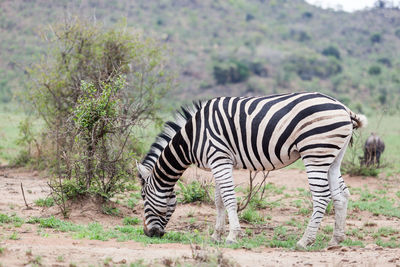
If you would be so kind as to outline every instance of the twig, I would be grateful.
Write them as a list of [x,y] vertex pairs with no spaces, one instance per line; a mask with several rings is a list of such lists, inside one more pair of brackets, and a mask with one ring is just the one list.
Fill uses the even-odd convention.
[[250,183],[249,188],[249,192],[247,196],[244,204],[241,204],[244,202],[239,203],[237,210],[237,212],[239,212],[245,209],[253,198],[257,195],[261,188],[263,187],[263,189],[260,199],[262,199],[264,194],[265,188],[265,183],[267,176],[268,178],[269,170],[266,174],[263,170],[263,179],[261,183],[260,184],[256,184],[253,188],[253,183],[258,173],[258,171],[255,172],[253,177],[252,174],[254,172],[250,171],[249,174]]
[[25,204],[27,208],[27,210],[29,210],[34,209],[28,205],[25,197],[23,186],[22,181],[20,185],[21,187],[22,193]]

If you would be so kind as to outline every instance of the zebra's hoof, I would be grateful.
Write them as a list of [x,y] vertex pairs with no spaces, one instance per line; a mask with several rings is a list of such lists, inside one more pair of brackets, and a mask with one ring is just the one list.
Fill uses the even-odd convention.
[[309,240],[303,238],[299,240],[296,244],[296,249],[301,250],[306,250],[308,246],[314,242],[315,241]]
[[345,235],[340,235],[342,236],[333,236],[329,243],[328,242],[328,246],[336,246],[340,245],[341,242],[345,240]]
[[296,245],[296,249],[299,250],[306,250],[307,245],[303,242],[301,242],[301,240],[297,242]]

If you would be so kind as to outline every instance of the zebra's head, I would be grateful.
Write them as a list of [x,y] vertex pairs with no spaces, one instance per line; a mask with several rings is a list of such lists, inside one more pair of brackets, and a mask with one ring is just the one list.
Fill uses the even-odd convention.
[[142,164],[138,164],[138,175],[142,186],[141,193],[144,203],[144,217],[143,221],[144,227],[144,232],[147,236],[151,237],[155,236],[158,237],[162,237],[165,232],[165,227],[174,211],[176,206],[176,197],[173,191],[162,192],[158,191],[154,181],[153,176],[152,170],[149,169]]

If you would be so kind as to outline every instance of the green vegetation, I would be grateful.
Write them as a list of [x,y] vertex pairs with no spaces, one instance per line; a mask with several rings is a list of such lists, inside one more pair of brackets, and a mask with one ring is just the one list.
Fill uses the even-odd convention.
[[[317,8],[302,1],[279,3],[275,1],[265,2],[254,0],[244,1],[208,2],[198,5],[189,1],[183,5],[171,6],[161,2],[140,0],[133,5],[130,1],[122,0],[117,3],[105,1],[82,5],[79,1],[73,0],[66,6],[61,2],[49,5],[39,1],[22,4],[18,2],[5,6],[0,13],[0,25],[3,41],[0,45],[0,57],[6,59],[0,63],[0,101],[8,102],[27,85],[24,78],[24,68],[31,65],[49,48],[49,44],[37,38],[37,29],[60,20],[65,12],[66,7],[70,13],[92,14],[108,28],[117,26],[121,14],[126,14],[126,31],[132,32],[136,29],[145,29],[164,42],[173,50],[174,66],[179,77],[180,86],[175,89],[180,100],[185,100],[194,95],[200,98],[213,94],[218,95],[222,92],[242,95],[247,93],[246,88],[252,77],[259,75],[250,70],[239,71],[239,87],[227,81],[223,86],[220,79],[214,79],[215,58],[223,64],[228,63],[232,57],[242,63],[245,58],[250,62],[257,60],[269,70],[267,76],[261,76],[262,89],[256,93],[271,93],[298,90],[315,90],[320,87],[325,92],[337,97],[348,97],[355,102],[367,103],[375,109],[379,106],[391,106],[394,110],[400,101],[396,91],[399,81],[399,69],[382,66],[380,75],[365,76],[370,65],[379,58],[393,59],[392,66],[396,66],[400,60],[395,56],[400,42],[400,29],[392,27],[391,21],[396,19],[397,14],[390,9],[380,8],[353,13],[337,12]],[[330,64],[320,58],[322,64],[326,64],[321,70],[308,64],[314,57],[309,54],[322,54],[335,59],[340,59],[341,73],[326,70]],[[304,61],[308,72],[292,75],[285,72],[285,63],[294,55],[306,55]],[[378,104],[374,99],[384,87],[389,93],[388,103]],[[210,89],[218,83],[222,90],[203,90],[200,84],[208,84]]]
[[43,207],[50,207],[54,206],[55,202],[53,198],[52,197],[48,197],[44,199],[39,198],[41,199],[39,199],[35,200],[35,204],[38,206]]
[[197,181],[193,181],[186,185],[180,181],[178,181],[179,190],[177,192],[178,201],[182,203],[190,203],[198,201],[203,202],[207,202],[209,203],[213,201],[211,196],[214,194],[211,193],[211,186],[206,184],[203,184]]
[[366,210],[370,212],[375,215],[383,215],[391,217],[395,217],[400,218],[400,209],[398,208],[398,204],[395,199],[393,199],[384,195],[382,196],[375,194],[371,193],[368,189],[360,190],[360,196],[358,200],[354,201],[350,200],[348,207],[351,210]]
[[123,220],[123,224],[126,225],[135,225],[139,224],[140,220],[139,218],[135,217],[125,217]]
[[[160,121],[159,110],[160,100],[170,88],[172,77],[166,66],[165,50],[152,39],[143,37],[138,33],[126,32],[123,24],[113,29],[107,29],[91,21],[86,21],[73,17],[61,23],[53,25],[45,34],[51,48],[40,62],[30,69],[31,85],[25,96],[44,123],[41,133],[43,137],[39,142],[34,135],[31,122],[27,119],[19,124],[20,136],[17,143],[25,148],[16,159],[16,164],[23,165],[31,162],[30,158],[36,153],[38,162],[45,163],[52,176],[49,182],[53,197],[64,216],[68,215],[68,200],[89,196],[101,197],[106,201],[124,190],[131,180],[133,165],[132,157],[136,156],[136,144],[140,145],[132,131],[133,127],[151,121]],[[106,214],[118,215],[118,211],[105,205],[103,209]],[[35,144],[36,152],[32,153],[32,144]]]

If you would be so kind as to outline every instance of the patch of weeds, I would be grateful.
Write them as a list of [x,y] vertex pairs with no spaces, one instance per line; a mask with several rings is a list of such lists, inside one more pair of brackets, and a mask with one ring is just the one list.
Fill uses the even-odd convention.
[[127,206],[128,207],[132,209],[134,209],[136,206],[138,202],[138,199],[134,198],[129,198],[126,204]]
[[240,216],[239,216],[241,220],[245,221],[249,223],[257,224],[265,222],[263,216],[252,207],[250,206],[241,212]]
[[53,216],[50,217],[46,218],[31,217],[27,222],[32,224],[39,223],[39,226],[43,228],[50,228],[61,231],[62,232],[67,232],[71,231],[75,232],[81,229],[83,227],[66,221],[60,220],[56,218]]
[[248,237],[244,237],[238,240],[238,243],[230,245],[228,245],[228,247],[233,248],[244,248],[249,249],[256,248],[261,246],[265,246],[268,242],[269,240],[266,234],[264,233],[254,235],[252,231],[249,228],[250,232],[250,234]]
[[375,215],[383,215],[391,217],[395,217],[400,218],[400,209],[395,206],[395,201],[385,196],[382,197],[374,194],[370,193],[368,189],[364,189],[366,190],[362,191],[359,200],[355,201],[349,200],[349,209],[351,210],[355,209],[364,210],[368,211]]
[[308,207],[303,207],[301,208],[300,208],[298,212],[297,213],[297,214],[306,216],[311,214],[312,211],[313,210]]
[[383,189],[378,190],[378,189],[374,191],[376,194],[384,195],[387,194],[387,190]]
[[400,242],[398,238],[387,240],[389,241],[384,241],[380,238],[378,238],[378,241],[377,239],[376,244],[382,247],[396,248],[400,248]]
[[364,243],[362,241],[358,240],[345,239],[345,240],[340,243],[340,245],[345,246],[356,246],[365,247]]
[[290,226],[297,227],[298,227],[300,223],[294,218],[289,219],[291,220],[285,222],[285,224]]
[[23,219],[19,217],[14,214],[10,216],[5,214],[0,213],[0,224],[4,224],[13,223],[15,227],[20,227],[24,222],[24,220]]
[[102,208],[102,212],[107,215],[114,216],[119,216],[120,214],[120,210],[118,208],[108,205],[103,205]]
[[57,255],[56,261],[59,262],[64,262],[65,258],[64,260],[64,255],[59,255],[58,257]]
[[398,191],[395,193],[398,198],[400,198],[400,191]]
[[360,231],[361,230],[357,228],[353,228],[351,229],[350,229],[346,231],[346,235],[353,236],[359,239],[364,239],[364,233]]
[[303,188],[297,188],[298,193],[299,191],[298,195],[301,196],[309,198],[311,198],[311,196],[312,196],[310,191]]
[[294,248],[299,237],[298,235],[293,233],[289,233],[287,228],[284,226],[279,226],[275,228],[273,238],[272,240],[268,240],[267,245],[270,247]]
[[0,248],[0,255],[3,255],[5,251],[5,248],[1,247]]
[[118,238],[119,235],[118,235],[117,231],[104,229],[102,225],[96,222],[88,224],[86,227],[83,227],[77,232],[72,236],[79,239],[84,239],[97,240],[106,241],[113,238]]
[[178,202],[185,203],[190,203],[198,201],[201,202],[205,202],[210,203],[212,202],[211,193],[210,195],[211,187],[211,186],[206,184],[202,184],[198,181],[194,181],[186,185],[184,184],[180,181],[178,181],[179,190],[177,192],[178,198]]
[[395,229],[394,229],[391,227],[380,227],[377,232],[372,235],[374,237],[372,238],[383,237],[388,237],[399,233],[399,230]]
[[326,247],[327,247],[328,243],[331,237],[325,234],[317,234],[315,242],[312,245],[308,247],[307,248],[308,251],[316,251],[321,250]]
[[13,232],[9,237],[10,240],[19,240],[20,239],[17,232]]
[[333,214],[334,211],[333,206],[333,201],[330,201],[327,206],[325,214],[327,215],[329,214]]
[[53,198],[52,197],[48,197],[44,199],[40,198],[34,201],[37,206],[42,207],[51,207],[55,205],[55,202]]
[[270,192],[276,195],[279,195],[283,193],[283,191],[287,188],[284,186],[278,187],[274,184],[272,183],[268,183],[263,187],[265,187],[265,191]]
[[144,267],[149,266],[144,264],[144,260],[142,259],[138,259],[140,260],[137,260],[129,265],[131,267]]
[[140,220],[139,218],[135,217],[125,217],[123,220],[123,224],[126,225],[135,225],[139,224]]
[[32,266],[42,266],[42,257],[40,256],[36,256],[35,258],[30,260],[30,263],[34,265]]
[[105,258],[103,262],[104,266],[110,266],[112,263],[112,258],[111,257],[107,257],[106,260]]
[[325,234],[332,234],[334,229],[332,225],[327,225],[323,227],[322,230]]

